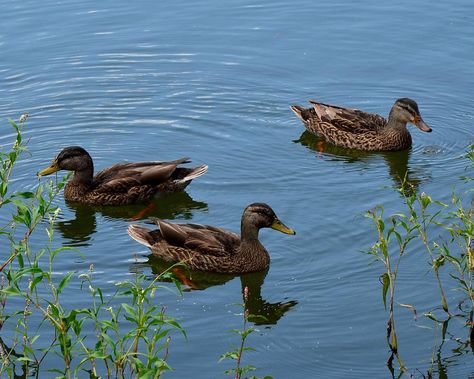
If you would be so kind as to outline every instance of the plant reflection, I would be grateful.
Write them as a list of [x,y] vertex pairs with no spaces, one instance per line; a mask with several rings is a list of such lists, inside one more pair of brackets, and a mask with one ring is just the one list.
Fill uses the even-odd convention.
[[[430,366],[424,374],[420,369],[415,369],[413,373],[409,374],[409,378],[428,378],[449,379],[449,368],[459,366],[459,356],[472,354],[471,343],[470,338],[463,340],[449,333],[448,330],[449,323],[453,318],[449,318],[444,321],[435,321],[436,324],[435,333],[439,333],[438,328],[441,327],[441,336],[436,336],[433,348],[433,353]],[[399,379],[406,376],[406,373],[402,372],[397,372],[391,363],[387,365],[392,379]],[[443,349],[446,341],[451,345],[458,345],[447,350]],[[473,377],[474,371],[469,378]]]
[[[264,281],[267,274],[268,270],[260,272],[248,273],[240,275],[242,297],[244,288],[248,286],[249,294],[246,304],[246,308],[250,315],[248,320],[257,325],[275,325],[284,314],[298,303],[296,300],[283,301],[271,303],[264,299],[261,292]],[[186,287],[183,291],[202,290],[213,286],[225,284],[239,275],[221,274],[190,270],[186,267],[182,266],[171,267],[171,271],[178,280]],[[131,271],[136,272],[140,271],[145,267],[150,267],[154,275],[159,275],[170,268],[172,264],[153,255],[148,255],[148,262],[133,263]]]
[[[10,375],[11,378],[16,379],[25,379],[28,377],[37,377],[37,365],[31,362],[30,362],[29,366],[32,367],[28,371],[28,366],[26,360],[21,360],[24,356],[18,353],[12,348],[5,343],[0,336],[0,356],[2,357],[3,365],[10,365],[12,370]],[[18,375],[16,372],[17,365],[14,362],[22,362],[18,365],[21,366],[22,374]],[[26,374],[29,372],[29,375]]]
[[347,149],[335,146],[316,136],[306,131],[304,131],[298,140],[294,140],[293,142],[301,144],[309,149],[317,152],[328,159],[333,159],[342,160],[348,163],[362,162],[371,160],[375,158],[382,157],[388,166],[389,173],[393,180],[396,187],[403,187],[406,196],[417,193],[419,186],[423,179],[409,167],[409,163],[411,151],[410,149],[396,152],[371,152]]
[[66,202],[66,207],[70,214],[74,215],[72,219],[59,220],[55,223],[55,227],[65,239],[69,241],[69,245],[80,247],[81,246],[88,246],[92,235],[96,232],[97,222],[96,213],[100,213],[105,218],[129,220],[137,220],[150,217],[154,217],[172,220],[178,217],[190,220],[195,210],[207,210],[207,203],[193,200],[186,192],[178,192],[158,198],[149,203],[118,206],[95,206],[70,202]]

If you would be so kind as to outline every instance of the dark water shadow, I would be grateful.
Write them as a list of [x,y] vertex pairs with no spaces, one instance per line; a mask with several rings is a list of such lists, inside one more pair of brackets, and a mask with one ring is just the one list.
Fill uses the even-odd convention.
[[[262,295],[262,287],[268,270],[260,272],[250,273],[240,275],[242,299],[243,304],[243,292],[245,287],[248,287],[248,299],[246,303],[246,308],[250,314],[249,320],[257,325],[275,325],[283,315],[298,303],[296,300],[287,300],[276,302],[268,302]],[[174,266],[171,270],[175,278],[185,286],[184,291],[204,290],[213,286],[223,285],[239,275],[221,274],[191,270],[183,266]],[[159,275],[168,270],[174,265],[153,255],[149,255],[147,262],[134,263],[131,267],[130,271],[135,272],[141,272],[143,268],[147,267],[151,268],[154,278]],[[171,279],[163,279],[163,281],[171,281]]]
[[[3,361],[3,364],[9,365],[11,369],[11,373],[10,377],[14,379],[38,378],[38,366],[30,361],[29,365],[26,361],[18,361],[19,358],[24,358],[24,355],[15,351],[15,350],[7,345],[0,336],[0,355]],[[20,374],[17,373],[19,367],[23,373]],[[8,359],[4,358],[8,357]]]
[[343,161],[349,164],[359,162],[367,162],[374,159],[382,158],[387,166],[389,174],[393,181],[396,188],[403,188],[404,194],[407,196],[417,193],[420,185],[426,179],[426,174],[423,176],[411,169],[409,164],[412,151],[409,149],[403,151],[393,152],[371,152],[342,148],[331,144],[323,139],[312,134],[305,130],[298,140],[292,141],[298,143],[318,153],[318,155],[325,158],[325,159]]
[[55,224],[55,229],[59,231],[65,240],[69,240],[69,245],[78,247],[90,245],[91,236],[97,231],[97,214],[105,218],[114,219],[119,219],[127,221],[145,219],[143,218],[153,217],[171,220],[176,218],[191,219],[193,214],[197,210],[207,210],[207,203],[193,200],[187,192],[177,192],[159,198],[147,203],[142,203],[130,205],[114,206],[94,206],[66,201],[67,210],[75,217],[65,220],[58,220]]

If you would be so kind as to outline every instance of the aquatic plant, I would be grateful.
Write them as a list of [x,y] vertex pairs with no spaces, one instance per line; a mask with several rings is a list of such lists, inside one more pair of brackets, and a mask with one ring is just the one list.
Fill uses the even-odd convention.
[[[54,224],[60,211],[53,203],[56,196],[66,183],[68,177],[53,186],[52,182],[38,185],[34,192],[11,191],[9,186],[11,173],[15,164],[27,149],[22,137],[22,129],[28,117],[24,114],[18,124],[9,120],[17,136],[9,152],[0,152],[0,208],[13,212],[11,220],[0,228],[0,236],[10,244],[10,254],[0,266],[0,330],[7,331],[0,340],[0,376],[16,377],[16,369],[20,365],[24,376],[40,376],[43,366],[63,378],[73,378],[85,371],[90,378],[108,377],[121,378],[125,377],[158,378],[165,371],[170,369],[167,361],[171,330],[177,330],[186,335],[178,322],[166,314],[166,307],[155,305],[155,293],[160,287],[156,283],[166,272],[147,283],[143,276],[137,275],[135,279],[117,283],[115,292],[105,297],[103,290],[94,285],[93,265],[87,273],[68,272],[58,275],[54,270],[56,256],[72,249],[65,247],[54,247]],[[91,304],[87,307],[68,309],[62,300],[78,287],[81,295],[90,295]],[[47,243],[39,250],[31,246],[30,238],[33,233],[40,235],[39,226],[46,224]],[[47,364],[47,360],[53,360],[55,365]]]
[[[381,205],[367,212],[366,216],[372,220],[377,230],[377,240],[368,252],[372,256],[384,265],[385,272],[379,277],[382,287],[382,300],[387,309],[387,295],[388,302],[387,342],[391,352],[388,365],[393,374],[393,359],[397,359],[401,373],[407,370],[400,354],[395,325],[394,311],[396,282],[401,260],[407,252],[416,253],[416,249],[409,249],[416,240],[420,242],[428,256],[430,265],[439,289],[441,309],[445,312],[445,320],[438,316],[434,310],[425,312],[424,316],[436,323],[435,327],[442,325],[443,340],[445,336],[449,319],[455,316],[464,318],[468,333],[467,343],[474,347],[474,254],[473,250],[474,230],[474,203],[466,200],[464,196],[451,195],[451,205],[432,199],[428,194],[409,191],[402,185],[398,190],[403,198],[407,213],[399,212],[388,217],[384,217],[384,209]],[[460,313],[454,314],[450,310],[444,289],[446,285],[464,294],[464,298],[459,303],[457,307]],[[469,148],[467,156],[471,162],[470,170],[474,165],[474,145]],[[442,280],[440,274],[441,269],[449,270],[449,275],[444,275]],[[398,304],[413,310],[416,314],[416,309],[413,305]],[[468,182],[472,181],[473,177],[468,175],[462,178]]]
[[[235,367],[225,371],[226,374],[234,374],[234,379],[241,379],[243,374],[244,375],[257,369],[256,367],[251,365],[242,365],[242,359],[244,351],[255,351],[254,348],[245,346],[246,342],[248,336],[253,333],[256,329],[248,326],[249,318],[252,316],[253,319],[264,318],[263,316],[250,315],[247,307],[247,303],[249,298],[249,288],[245,285],[243,292],[243,303],[237,305],[242,308],[243,324],[241,330],[237,329],[233,329],[230,331],[240,336],[240,345],[235,347],[234,349],[221,355],[219,362],[220,362],[226,359],[230,359],[235,361]],[[247,379],[260,379],[256,376],[252,376]],[[270,376],[266,376],[261,379],[274,379]]]

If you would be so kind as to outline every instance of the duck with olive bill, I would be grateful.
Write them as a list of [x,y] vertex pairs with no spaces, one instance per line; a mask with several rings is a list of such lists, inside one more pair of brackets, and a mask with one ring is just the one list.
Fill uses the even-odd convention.
[[49,175],[60,170],[66,170],[75,172],[64,188],[64,196],[66,200],[74,202],[97,205],[121,205],[135,203],[150,200],[159,195],[184,190],[192,180],[204,174],[208,168],[207,164],[192,168],[178,167],[182,164],[189,163],[189,158],[183,158],[173,161],[157,161],[126,163],[118,163],[101,171],[94,175],[94,165],[91,156],[84,148],[77,146],[71,146],[63,149],[52,162],[50,166],[38,172],[38,176]]
[[241,217],[241,234],[239,235],[230,231],[212,226],[196,224],[179,224],[171,223],[161,220],[155,220],[159,229],[152,230],[138,225],[130,225],[128,229],[129,235],[138,242],[150,249],[154,255],[166,261],[183,263],[191,269],[202,271],[231,274],[240,274],[265,270],[270,265],[270,257],[267,251],[258,238],[259,230],[263,228],[271,228],[286,234],[294,235],[295,231],[286,226],[280,221],[271,207],[263,203],[253,203],[246,207]]

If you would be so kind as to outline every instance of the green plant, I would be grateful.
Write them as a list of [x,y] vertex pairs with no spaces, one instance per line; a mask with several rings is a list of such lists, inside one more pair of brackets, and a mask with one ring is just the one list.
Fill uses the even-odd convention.
[[[184,331],[177,322],[166,314],[166,308],[155,304],[155,292],[163,287],[156,284],[167,272],[148,283],[140,274],[135,279],[116,283],[114,293],[104,297],[103,290],[94,285],[92,265],[88,273],[79,274],[73,271],[60,275],[55,274],[56,257],[71,248],[54,246],[54,225],[61,210],[52,203],[65,184],[67,177],[55,185],[51,182],[41,184],[32,192],[10,191],[9,182],[12,170],[20,155],[27,151],[22,136],[22,130],[27,116],[22,116],[19,123],[9,120],[16,133],[16,138],[10,151],[0,153],[0,208],[9,208],[13,213],[10,221],[0,229],[0,236],[8,241],[10,246],[10,255],[0,266],[0,329],[9,324],[8,335],[0,341],[0,376],[15,377],[15,365],[20,364],[25,376],[39,376],[45,369],[56,374],[61,378],[75,378],[83,371],[87,371],[92,378],[105,377],[116,377],[157,378],[170,367],[166,364],[171,330],[178,330],[185,335]],[[72,309],[64,300],[72,283],[76,283],[81,279],[83,293],[90,295],[91,305]],[[46,246],[39,249],[31,246],[29,237],[45,223],[47,240]],[[47,363],[49,358],[60,357],[62,366],[55,363],[54,369]],[[47,341],[42,334],[53,336]],[[83,303],[87,304],[87,297]]]
[[[78,366],[76,371],[87,361],[92,362],[92,367],[96,367],[96,362],[99,358],[106,369],[108,377],[126,377],[127,370],[139,374],[139,378],[158,378],[161,373],[170,369],[166,361],[168,354],[168,348],[171,339],[169,335],[172,329],[177,329],[186,337],[186,333],[176,321],[166,315],[166,307],[154,305],[153,301],[157,290],[167,288],[156,284],[157,281],[169,276],[169,271],[163,273],[144,286],[145,278],[141,275],[137,275],[134,281],[125,281],[116,283],[117,290],[110,300],[106,301],[100,288],[93,286],[93,267],[89,272],[80,276],[83,281],[83,286],[88,288],[93,298],[93,306],[84,312],[85,316],[82,321],[93,321],[97,335],[97,343],[91,348],[82,343],[82,353],[84,357]],[[129,301],[113,305],[111,302],[122,298]],[[128,325],[128,331],[124,333],[124,323]],[[76,338],[81,339],[81,333],[79,329]]]
[[[244,351],[255,351],[255,349],[251,347],[246,347],[245,345],[247,337],[256,330],[252,327],[247,326],[250,315],[246,306],[247,300],[248,302],[249,291],[248,287],[244,287],[243,296],[244,301],[243,304],[237,304],[243,308],[243,325],[241,330],[237,329],[232,329],[231,332],[238,334],[240,337],[240,345],[233,350],[225,353],[220,356],[219,363],[225,359],[230,359],[235,361],[235,368],[230,369],[225,371],[226,374],[234,374],[235,379],[239,379],[249,372],[256,370],[256,367],[249,365],[242,366],[242,359]],[[262,379],[272,379],[272,376],[266,376]],[[258,379],[256,376],[252,376],[247,379]],[[253,315],[254,319],[263,316],[257,316]]]
[[[385,268],[385,272],[380,277],[383,288],[383,298],[384,306],[387,307],[387,302],[386,298],[389,290],[389,318],[387,324],[387,342],[391,351],[391,355],[387,364],[391,367],[394,356],[398,361],[401,372],[407,371],[398,351],[398,343],[395,324],[394,309],[396,281],[400,263],[409,243],[414,237],[412,228],[408,226],[401,216],[395,215],[390,217],[387,223],[390,226],[386,230],[386,223],[384,220],[384,212],[382,207],[379,206],[375,209],[367,212],[367,216],[375,223],[377,231],[378,241],[370,248],[369,253],[382,263]],[[397,254],[392,258],[390,251],[394,238],[397,245]],[[400,227],[404,229],[404,237],[396,230]],[[395,259],[395,263],[391,262]]]
[[[440,293],[441,307],[449,320],[453,315],[449,308],[444,289],[445,285],[441,279],[440,270],[449,263],[449,275],[458,285],[448,282],[454,289],[463,293],[465,298],[461,303],[465,307],[459,307],[466,319],[466,324],[470,329],[469,340],[474,342],[473,327],[474,297],[473,280],[474,259],[473,250],[474,228],[474,215],[473,204],[466,206],[462,198],[452,194],[452,200],[450,205],[434,200],[425,193],[417,194],[412,191],[407,191],[403,187],[398,189],[404,200],[407,213],[400,212],[385,218],[383,206],[378,206],[373,210],[367,212],[366,216],[374,222],[377,232],[377,240],[368,252],[372,256],[383,264],[385,271],[379,278],[382,285],[382,297],[384,305],[387,309],[387,295],[389,295],[388,307],[389,315],[387,326],[387,342],[391,352],[388,362],[389,367],[393,372],[393,358],[397,359],[400,371],[405,372],[406,368],[400,355],[395,325],[394,308],[396,283],[402,257],[408,252],[414,240],[418,240],[424,248],[428,255],[430,265],[435,277]],[[441,320],[430,310],[424,314],[429,319],[443,325],[443,334],[446,334],[447,320]],[[470,146],[469,159],[474,163],[474,146]],[[450,238],[443,237],[445,231],[449,232]],[[473,179],[465,176],[465,180],[469,181]]]

